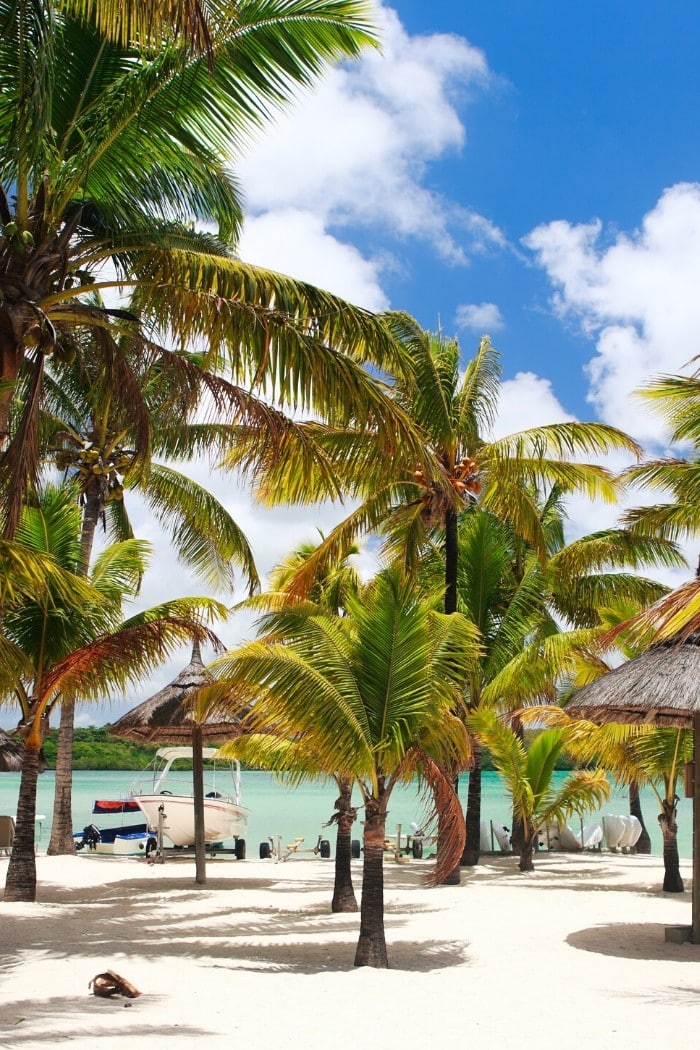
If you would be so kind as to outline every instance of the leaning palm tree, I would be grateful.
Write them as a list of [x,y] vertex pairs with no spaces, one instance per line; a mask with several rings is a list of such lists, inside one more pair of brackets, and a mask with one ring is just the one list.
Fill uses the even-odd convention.
[[566,746],[566,732],[562,729],[542,730],[528,747],[513,730],[492,710],[482,709],[471,714],[468,720],[470,727],[489,749],[496,767],[512,796],[514,814],[520,819],[522,830],[519,843],[519,871],[533,871],[533,857],[535,845],[540,831],[552,823],[564,823],[574,813],[579,814],[598,807],[609,797],[609,786],[604,770],[585,770],[574,772],[556,789],[551,780],[558,760]]
[[[241,224],[239,194],[228,165],[246,137],[328,65],[376,43],[364,0],[230,0],[208,7],[206,55],[182,33],[182,4],[169,7],[173,28],[155,16],[164,6],[147,4],[154,20],[132,24],[133,3],[121,7],[123,33],[113,34],[116,6],[92,22],[102,5],[67,0],[36,4],[27,0],[0,0],[0,432],[5,528],[10,535],[16,525],[26,484],[37,470],[36,431],[46,357],[70,355],[74,332],[90,328],[103,337],[105,355],[117,353],[120,333],[133,331],[139,317],[176,345],[205,346],[206,368],[267,390],[272,398],[343,421],[370,418],[386,443],[393,440],[396,421],[361,362],[393,363],[394,343],[381,322],[324,291],[240,262],[233,249]],[[129,310],[96,306],[90,292],[134,290],[135,315]],[[20,405],[12,402],[17,383],[24,374],[28,393]],[[202,233],[191,221],[210,223],[215,233]]]
[[[145,567],[145,545],[133,540],[107,548],[94,564],[88,581],[72,573],[72,591],[50,585],[44,591],[22,596],[4,606],[0,642],[4,656],[0,670],[0,693],[7,702],[12,700],[20,707],[24,749],[15,843],[7,875],[6,900],[33,900],[37,886],[34,853],[34,823],[39,754],[51,711],[62,702],[74,703],[86,699],[101,698],[148,672],[186,638],[211,636],[200,624],[202,615],[223,614],[222,606],[208,599],[183,599],[143,613],[129,621],[122,620],[122,600],[134,592]],[[41,553],[68,577],[78,561],[80,545],[80,514],[73,494],[64,489],[48,489],[26,506],[18,531],[18,540],[27,550]]]
[[459,805],[450,780],[440,770],[456,761],[463,762],[468,744],[463,724],[452,713],[467,665],[476,647],[473,631],[462,617],[436,613],[434,600],[428,600],[399,572],[386,572],[367,585],[358,598],[349,598],[346,616],[310,615],[303,630],[288,642],[252,642],[219,659],[213,666],[233,708],[254,703],[246,716],[254,730],[274,729],[288,738],[301,733],[323,759],[326,768],[333,768],[357,782],[364,810],[364,851],[360,933],[354,964],[384,967],[388,965],[383,913],[383,857],[387,808],[395,784],[418,776],[431,786],[443,812],[450,814],[450,836],[436,878],[452,869],[463,845],[464,832]]

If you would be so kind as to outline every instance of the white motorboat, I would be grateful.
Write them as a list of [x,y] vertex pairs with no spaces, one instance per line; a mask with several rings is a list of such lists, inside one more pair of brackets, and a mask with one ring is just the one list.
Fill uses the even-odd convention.
[[[192,747],[168,747],[158,750],[152,766],[143,776],[140,782],[132,786],[130,796],[144,815],[150,829],[157,831],[161,820],[163,836],[175,847],[193,846],[195,840],[194,817],[193,775],[191,770],[178,771],[171,768],[178,759],[192,759]],[[205,761],[212,761],[212,765],[205,767],[204,808],[205,842],[210,845],[232,839],[244,849],[243,835],[251,812],[240,805],[240,768],[238,762],[226,760],[216,763],[217,748],[204,748],[202,754]]]

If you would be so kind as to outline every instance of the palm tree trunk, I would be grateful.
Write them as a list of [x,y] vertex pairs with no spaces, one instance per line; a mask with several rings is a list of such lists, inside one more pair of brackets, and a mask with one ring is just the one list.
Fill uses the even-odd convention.
[[[514,810],[512,816],[512,821],[511,844],[513,851],[523,857],[523,850],[527,847],[525,822]],[[521,743],[524,743],[524,727],[521,719],[514,715],[511,721],[511,727]],[[534,850],[534,837],[528,848],[533,852]]]
[[466,842],[461,861],[462,866],[474,866],[479,863],[480,855],[481,800],[482,786],[482,755],[481,748],[477,741],[473,739],[472,743],[473,753],[472,766],[469,773],[468,793],[466,815]]
[[662,804],[663,812],[659,814],[658,818],[663,838],[663,850],[664,872],[663,888],[665,892],[679,893],[684,891],[684,887],[680,872],[677,836],[677,825],[676,818],[677,814],[676,799],[672,801],[664,800]]
[[337,827],[334,889],[331,907],[332,912],[357,912],[358,906],[352,881],[351,864],[352,845],[351,847],[352,827],[357,815],[357,810],[351,805],[352,781],[346,778],[337,777],[340,794],[335,804],[336,813],[332,819],[336,821]]
[[365,809],[366,816],[363,836],[364,854],[360,920],[360,933],[354,962],[354,966],[372,966],[378,968],[388,968],[388,960],[385,937],[384,921],[383,872],[383,858],[385,835],[385,806],[380,799],[371,798],[367,801]]
[[532,842],[523,837],[519,849],[519,864],[518,866],[520,871],[526,873],[534,871],[534,851]]
[[31,746],[25,740],[15,831],[15,836],[7,873],[4,897],[4,901],[34,901],[36,896],[35,821],[40,746]]
[[651,854],[651,840],[645,824],[642,811],[638,785],[636,781],[629,784],[629,803],[630,815],[635,816],[640,822],[642,829],[641,833],[635,848],[637,853],[642,854]]
[[56,759],[54,802],[51,836],[47,851],[48,855],[69,855],[75,852],[72,823],[72,758],[74,727],[74,705],[70,703],[62,703],[60,710],[60,721]]
[[[72,805],[72,779],[74,724],[75,710],[73,704],[64,704],[61,708],[56,760],[56,783],[51,834],[47,852],[51,855],[71,855],[74,851]],[[96,478],[85,494],[85,502],[82,525],[80,552],[80,562],[75,571],[84,578],[88,576],[97,525],[104,508],[104,502],[101,478]]]
[[[451,614],[457,611],[458,552],[458,519],[457,514],[453,509],[445,512],[445,575],[444,610],[446,614]],[[459,885],[462,880],[459,863],[443,880],[443,884],[450,885]],[[441,844],[444,838],[444,833],[441,829],[440,813],[438,816],[438,838],[437,853],[441,854]],[[458,778],[455,774],[455,792],[458,792]]]

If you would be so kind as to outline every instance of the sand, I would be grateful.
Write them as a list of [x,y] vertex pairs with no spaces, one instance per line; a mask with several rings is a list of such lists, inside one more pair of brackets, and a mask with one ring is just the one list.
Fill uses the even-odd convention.
[[[421,881],[429,862],[386,863],[386,928],[391,970],[352,967],[360,916],[329,913],[334,862],[308,857],[285,862],[216,859],[207,863],[207,886],[197,887],[189,859],[148,866],[144,861],[93,857],[37,858],[39,883],[37,903],[0,903],[0,1047],[46,1047],[64,1041],[78,1048],[191,1047],[303,1048],[307,1050],[474,1047],[663,1048],[680,1039],[696,1047],[700,1028],[700,946],[665,941],[665,928],[690,923],[690,896],[661,893],[662,863],[659,858],[590,853],[539,855],[534,874],[521,876],[512,857],[487,857],[477,869],[465,869],[461,886],[429,889]],[[137,1000],[95,998],[87,988],[91,978],[109,968],[119,972],[143,993]],[[361,863],[355,862],[356,890],[361,888]],[[2,860],[0,876],[3,886],[7,863]]]

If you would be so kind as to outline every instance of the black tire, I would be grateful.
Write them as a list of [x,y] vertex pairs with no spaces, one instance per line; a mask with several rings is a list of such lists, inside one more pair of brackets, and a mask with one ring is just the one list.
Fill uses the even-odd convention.
[[412,842],[412,855],[414,859],[422,859],[423,853],[423,844],[422,840],[414,839]]
[[361,845],[360,840],[354,839],[351,842],[351,857],[354,859],[359,859],[361,855]]
[[321,858],[327,859],[331,857],[331,845],[329,840],[324,839],[320,841],[320,854]]
[[246,860],[246,844],[245,839],[237,838],[235,841],[235,855],[237,860]]
[[271,848],[269,842],[261,842],[259,849],[259,855],[260,859],[268,859],[271,854]]

